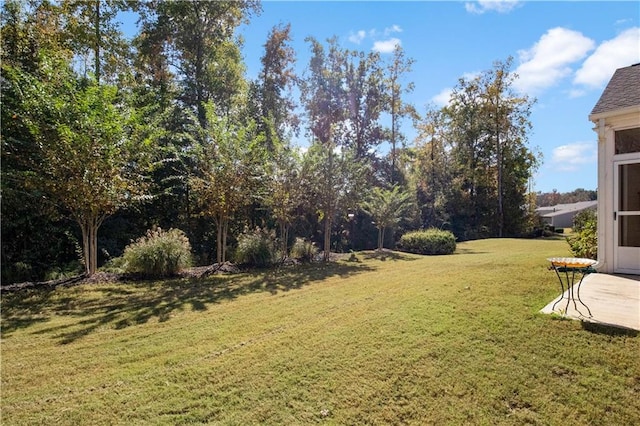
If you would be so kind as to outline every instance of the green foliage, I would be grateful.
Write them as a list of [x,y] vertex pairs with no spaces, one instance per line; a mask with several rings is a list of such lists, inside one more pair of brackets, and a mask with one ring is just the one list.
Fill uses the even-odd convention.
[[577,257],[592,259],[597,260],[597,216],[595,210],[584,210],[576,215],[574,219],[573,228],[575,235],[568,237],[567,241],[570,247],[572,254]]
[[591,209],[586,209],[576,214],[573,220],[573,224],[572,229],[574,233],[578,233],[582,231],[586,227],[592,226],[592,222],[597,224],[597,215],[595,210]]
[[70,278],[76,276],[80,275],[84,270],[83,265],[79,259],[69,263],[65,265],[59,266],[55,266],[51,269],[46,272],[45,276],[45,280],[54,280]]
[[191,247],[189,241],[184,232],[178,229],[172,229],[165,231],[160,228],[156,228],[148,231],[145,235],[126,247],[123,255],[125,271],[131,273],[141,273],[146,276],[157,277],[170,276],[191,265]]
[[363,210],[372,216],[379,231],[378,240],[378,249],[382,249],[384,244],[384,237],[386,228],[390,228],[398,225],[411,206],[413,201],[412,194],[401,190],[397,185],[390,190],[378,188],[374,188],[367,200],[361,204]]
[[317,254],[318,253],[318,249],[313,242],[308,241],[302,238],[296,238],[296,239],[291,249],[290,255],[291,257],[299,260],[308,262],[312,261]]
[[201,145],[197,154],[198,174],[189,178],[189,184],[197,198],[201,216],[213,218],[217,227],[217,263],[226,262],[226,244],[229,222],[236,214],[259,198],[263,184],[266,179],[264,167],[265,161],[265,151],[262,143],[265,137],[256,132],[256,124],[251,119],[244,123],[236,119],[218,115],[213,102],[206,105],[209,126],[206,130],[208,142]]
[[[495,63],[493,68],[470,79],[460,79],[451,96],[451,101],[444,110],[444,138],[450,145],[445,151],[451,165],[451,177],[448,181],[446,213],[456,236],[462,239],[482,238],[492,236],[520,235],[527,231],[530,212],[525,206],[530,203],[526,198],[528,181],[539,165],[538,154],[527,146],[528,136],[531,126],[529,118],[534,100],[516,93],[512,88],[517,75],[511,72],[512,57],[506,61]],[[438,134],[437,130],[429,133]]]
[[235,254],[236,263],[259,267],[266,267],[272,265],[278,257],[276,247],[275,231],[261,228],[259,227],[252,231],[247,230],[238,236],[238,245]]
[[427,230],[410,232],[402,235],[400,242],[400,247],[404,250],[408,252],[420,254],[435,255],[451,254],[455,252],[456,246],[455,236],[451,232],[433,228]]

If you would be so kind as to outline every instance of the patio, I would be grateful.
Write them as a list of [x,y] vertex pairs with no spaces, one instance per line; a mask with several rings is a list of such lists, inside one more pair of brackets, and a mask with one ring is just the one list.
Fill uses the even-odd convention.
[[[576,310],[572,301],[569,305],[566,317],[593,323],[636,330],[640,331],[640,275],[612,275],[600,273],[594,273],[585,277],[580,288],[580,298],[590,310],[593,316],[589,318]],[[559,300],[560,295],[540,311],[546,314],[556,313],[561,315],[566,306],[567,291],[564,293],[565,300],[558,303],[552,312],[553,305]],[[578,310],[587,315],[587,310],[578,303]],[[560,286],[554,275],[554,284]]]

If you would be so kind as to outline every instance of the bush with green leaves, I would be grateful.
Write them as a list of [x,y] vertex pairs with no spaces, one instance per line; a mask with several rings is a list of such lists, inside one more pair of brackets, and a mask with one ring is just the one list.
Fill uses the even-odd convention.
[[574,234],[566,239],[568,243],[571,251],[574,256],[582,258],[597,259],[597,216],[595,210],[584,210],[576,215],[573,222],[573,230]]
[[170,276],[191,265],[191,246],[187,237],[184,232],[178,229],[170,229],[166,231],[160,228],[154,228],[131,244],[126,247],[123,255],[125,272],[132,273],[140,273],[152,277],[159,277]]
[[413,231],[402,235],[399,244],[400,248],[405,251],[418,254],[433,255],[441,255],[454,253],[456,249],[456,245],[455,236],[449,231],[432,228],[427,230]]
[[318,249],[313,242],[308,241],[302,238],[296,238],[290,252],[291,257],[301,261],[311,262],[315,257],[318,253]]
[[235,259],[236,263],[258,267],[266,267],[275,263],[277,259],[277,255],[275,233],[273,230],[263,229],[259,227],[252,231],[247,230],[238,236],[238,245],[235,254]]

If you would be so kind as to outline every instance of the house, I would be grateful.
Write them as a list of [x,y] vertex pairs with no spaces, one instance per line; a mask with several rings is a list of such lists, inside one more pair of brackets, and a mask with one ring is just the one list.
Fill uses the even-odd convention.
[[556,228],[569,228],[573,226],[573,221],[575,216],[582,211],[587,210],[595,210],[597,207],[597,201],[585,201],[567,204],[559,204],[554,206],[542,207],[537,208],[536,211],[544,223],[555,227]]
[[599,272],[612,273],[640,274],[640,63],[616,70],[589,116],[589,120],[595,124],[594,130],[598,136],[598,262],[595,267]]

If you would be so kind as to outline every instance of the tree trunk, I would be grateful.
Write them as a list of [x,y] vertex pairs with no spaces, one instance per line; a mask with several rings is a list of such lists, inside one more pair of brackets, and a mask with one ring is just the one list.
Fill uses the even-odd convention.
[[97,0],[96,3],[95,26],[95,48],[94,52],[95,74],[96,81],[99,85],[101,77],[100,54],[100,41],[101,37],[100,30],[100,18],[101,20],[100,11],[100,6],[101,0]]
[[225,218],[223,223],[222,246],[222,263],[226,262],[226,253],[227,245],[228,225],[228,218]]
[[391,146],[392,144],[391,151],[391,184],[394,185],[395,183],[396,144],[396,119],[397,121],[396,112],[396,101],[395,92],[393,92],[391,104],[392,105],[391,118],[392,122],[391,127]]
[[223,228],[223,219],[221,214],[219,214],[216,221],[217,223],[217,233],[216,244],[217,242],[216,251],[216,261],[218,264],[222,263],[222,258],[223,252],[222,248],[223,244],[222,242]]
[[285,222],[284,221],[280,221],[279,225],[280,229],[281,246],[282,253],[281,255],[283,260],[287,258],[288,252],[288,238],[289,228]]
[[100,226],[106,217],[107,216],[97,217],[90,216],[89,218],[77,219],[77,221],[80,226],[82,232],[83,252],[83,260],[85,268],[85,271],[88,276],[92,276],[97,270],[97,253],[98,249],[97,242],[97,233]]
[[496,113],[497,117],[496,130],[496,143],[497,165],[497,185],[498,213],[498,237],[503,237],[504,222],[503,199],[503,169],[502,148],[500,138],[500,123],[498,113]]
[[330,261],[330,254],[331,234],[332,222],[331,217],[333,216],[328,214],[325,219],[324,242],[324,261]]

